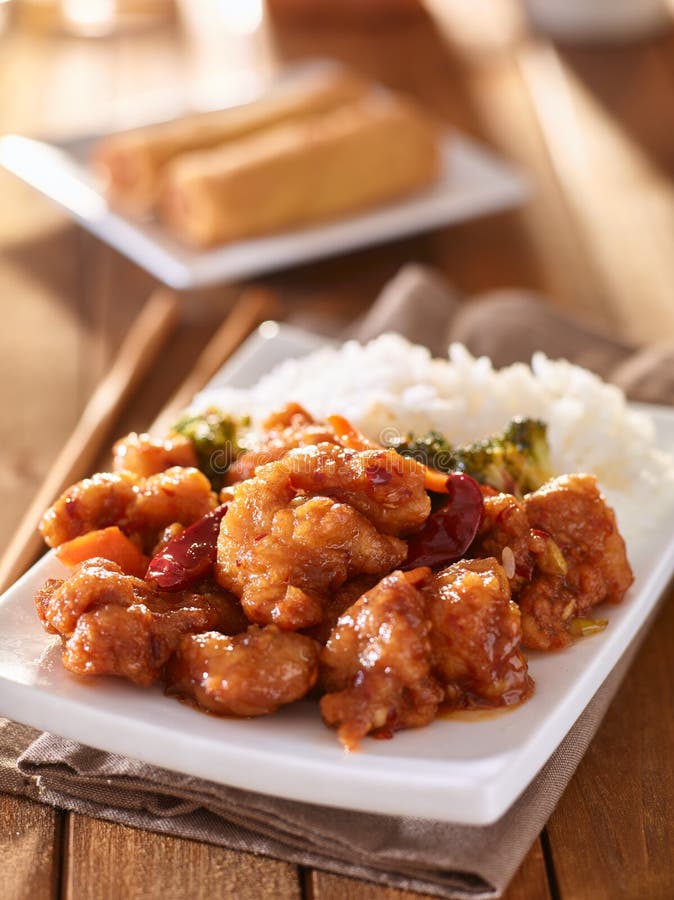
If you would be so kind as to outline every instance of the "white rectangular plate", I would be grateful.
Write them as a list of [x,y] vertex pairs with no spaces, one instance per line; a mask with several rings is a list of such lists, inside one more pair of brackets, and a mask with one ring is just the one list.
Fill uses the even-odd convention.
[[[297,800],[379,813],[409,815],[470,824],[487,824],[499,818],[536,775],[650,616],[674,568],[674,529],[663,527],[627,547],[637,579],[622,605],[601,610],[610,620],[607,630],[556,654],[530,654],[530,667],[537,686],[532,700],[511,712],[473,721],[441,718],[426,728],[398,733],[391,741],[364,739],[359,753],[343,753],[332,730],[323,725],[315,702],[303,701],[269,717],[253,720],[218,719],[162,696],[161,688],[143,689],[114,678],[83,679],[68,674],[61,665],[58,641],[42,632],[31,597],[46,578],[63,574],[63,566],[50,553],[0,599],[0,714],[106,750],[214,781]],[[245,387],[282,359],[305,354],[324,343],[321,338],[267,322],[212,382]],[[652,413],[662,447],[674,447],[674,411],[659,407],[642,407]]]
[[10,134],[0,138],[0,164],[65,209],[80,224],[154,275],[157,279],[179,290],[241,279],[403,237],[518,205],[528,196],[527,180],[512,166],[472,140],[449,130],[442,141],[443,164],[440,178],[434,185],[407,198],[368,211],[328,222],[267,237],[244,240],[207,251],[194,250],[179,244],[156,222],[136,220],[112,209],[104,198],[102,186],[87,164],[93,144],[105,135],[97,135],[70,141],[47,142]]

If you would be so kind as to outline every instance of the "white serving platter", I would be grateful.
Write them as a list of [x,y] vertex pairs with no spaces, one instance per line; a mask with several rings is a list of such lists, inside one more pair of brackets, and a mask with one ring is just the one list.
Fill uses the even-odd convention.
[[159,280],[176,289],[187,289],[246,278],[460,222],[520,204],[528,195],[528,182],[517,169],[473,140],[449,130],[442,140],[442,173],[436,184],[407,198],[362,213],[268,237],[244,240],[206,251],[193,250],[178,243],[157,222],[136,220],[113,209],[105,198],[102,184],[87,164],[93,146],[104,134],[63,141],[38,140],[12,134],[0,138],[0,164],[63,208],[85,228],[148,271]]
[[[674,568],[674,526],[674,510],[669,509],[663,526],[632,541],[628,548],[636,579],[623,604],[601,610],[610,621],[607,630],[556,654],[530,654],[530,667],[537,686],[532,699],[512,712],[474,720],[440,719],[425,728],[399,733],[391,741],[363,740],[360,752],[348,754],[341,749],[332,730],[322,725],[316,703],[305,700],[269,717],[252,720],[221,719],[204,714],[164,696],[160,688],[143,689],[114,678],[81,679],[63,670],[57,641],[43,632],[34,609],[32,594],[46,579],[64,573],[60,562],[50,553],[0,599],[0,714],[96,747],[214,781],[300,801],[385,814],[409,815],[468,824],[488,824],[499,818],[533,779],[652,614]],[[249,386],[281,359],[305,354],[324,343],[322,338],[266,322],[214,379],[213,385]],[[674,448],[674,411],[660,407],[640,407],[652,414],[662,448]]]

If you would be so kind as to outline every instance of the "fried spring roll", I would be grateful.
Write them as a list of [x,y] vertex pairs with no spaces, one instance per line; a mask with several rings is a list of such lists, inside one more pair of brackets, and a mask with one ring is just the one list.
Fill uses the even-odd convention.
[[159,207],[160,218],[182,242],[201,248],[254,236],[260,236],[358,211],[406,194],[431,183],[439,175],[440,159],[436,130],[431,121],[408,102],[385,96],[374,95],[324,115],[279,127],[207,152],[188,154],[178,158],[167,167]]
[[370,88],[365,81],[349,72],[326,74],[303,85],[280,89],[258,100],[239,107],[191,116],[168,122],[136,129],[106,138],[98,143],[92,156],[92,165],[105,181],[108,195],[113,203],[137,214],[147,213],[155,202],[163,168],[171,160],[182,153],[210,148],[281,123],[334,109],[364,95]]

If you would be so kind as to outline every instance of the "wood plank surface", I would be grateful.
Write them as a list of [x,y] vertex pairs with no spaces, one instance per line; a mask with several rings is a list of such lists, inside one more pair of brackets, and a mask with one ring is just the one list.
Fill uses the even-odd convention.
[[68,816],[64,861],[63,900],[179,900],[212,900],[216,898],[243,900],[260,900],[265,897],[283,900],[300,900],[301,894],[297,868],[287,863],[231,851],[205,843],[154,834],[75,814]]
[[642,896],[651,900],[667,900],[674,896],[674,819],[671,812],[674,799],[674,680],[671,673],[674,656],[674,590],[669,589],[663,609],[645,641],[596,736],[548,824],[553,863],[562,896],[582,900],[628,900]]
[[60,859],[61,848],[60,843],[63,814],[50,807],[20,797],[0,794],[0,895],[5,900],[57,900],[59,893]]
[[503,896],[503,900],[539,900],[552,900],[553,896],[549,883],[547,870],[542,845],[539,838],[534,844],[517,871]]

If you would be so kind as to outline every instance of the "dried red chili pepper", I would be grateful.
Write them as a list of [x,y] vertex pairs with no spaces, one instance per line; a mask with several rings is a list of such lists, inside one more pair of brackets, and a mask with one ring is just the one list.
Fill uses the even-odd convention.
[[407,569],[419,566],[436,567],[454,562],[463,556],[475,537],[480,524],[483,512],[483,496],[479,484],[471,477],[463,473],[454,473],[447,476],[447,488],[449,499],[446,505],[430,515],[421,531],[409,538],[407,559],[403,568]]
[[182,590],[198,582],[208,575],[216,559],[217,551],[217,541],[221,521],[227,509],[227,505],[223,504],[195,522],[174,538],[151,560],[145,579],[162,590],[171,592]]

